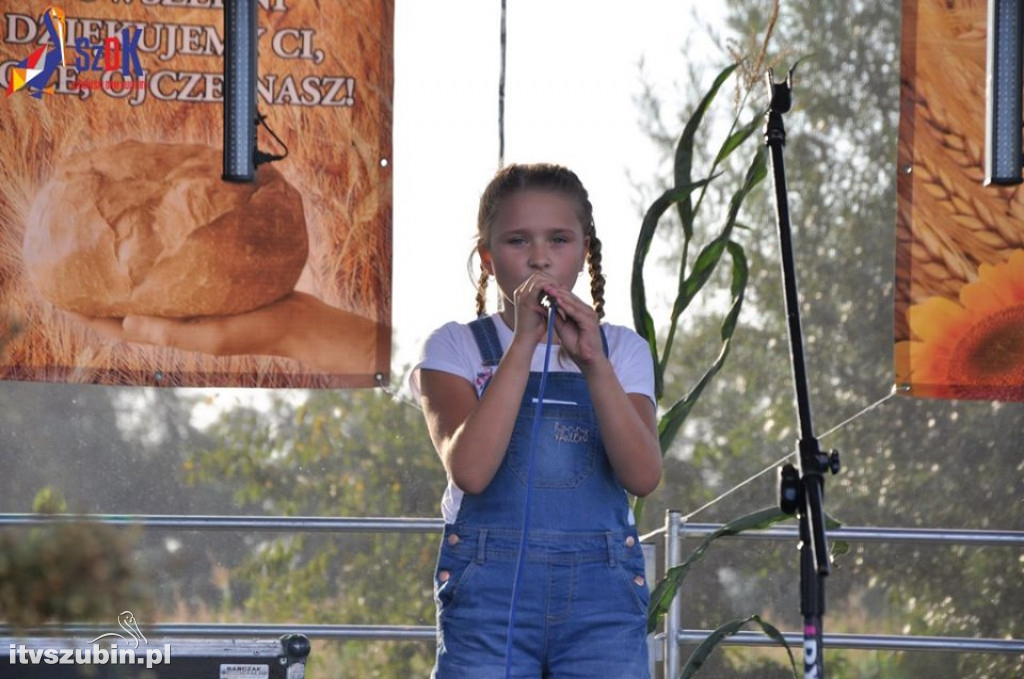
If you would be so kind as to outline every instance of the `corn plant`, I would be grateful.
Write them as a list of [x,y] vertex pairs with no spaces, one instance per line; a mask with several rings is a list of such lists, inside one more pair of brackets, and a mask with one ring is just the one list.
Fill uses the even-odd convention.
[[[633,261],[631,294],[635,329],[648,343],[655,366],[655,396],[660,405],[664,396],[664,383],[681,317],[708,282],[726,254],[731,265],[729,309],[720,326],[720,349],[716,357],[686,394],[664,409],[657,426],[662,456],[666,454],[702,393],[725,364],[742,307],[749,276],[748,263],[743,246],[733,238],[743,200],[767,177],[767,154],[761,145],[753,153],[742,182],[732,195],[724,223],[690,263],[690,254],[698,228],[698,217],[709,186],[723,175],[718,168],[737,150],[749,147],[748,141],[763,122],[763,116],[756,116],[741,126],[738,113],[706,176],[694,178],[694,155],[696,136],[718,92],[739,65],[733,64],[721,71],[685,125],[674,153],[672,186],[655,199],[644,215]],[[682,234],[677,293],[669,316],[665,339],[660,343],[648,305],[643,273],[648,254],[662,217],[675,206]],[[764,528],[790,517],[777,508],[768,508],[729,522],[702,542],[682,564],[669,570],[653,591],[648,614],[648,631],[652,633],[669,608],[690,568],[702,559],[714,540],[748,530]],[[782,634],[773,626],[755,615],[726,622],[709,635],[690,657],[680,676],[689,677],[696,673],[716,646],[725,638],[752,623],[785,647],[795,676],[795,660]],[[640,522],[644,505],[642,497],[633,502],[636,521]]]
[[[701,394],[725,363],[741,309],[748,280],[748,263],[743,247],[732,237],[744,199],[767,175],[766,152],[760,147],[754,154],[742,183],[732,196],[725,222],[717,234],[699,252],[691,265],[688,261],[697,226],[697,218],[710,184],[720,176],[719,167],[733,152],[742,147],[759,127],[760,116],[741,126],[736,117],[705,178],[693,179],[694,150],[696,135],[710,106],[721,87],[739,65],[734,63],[720,73],[684,127],[674,155],[673,186],[662,193],[647,210],[642,222],[633,261],[631,288],[632,307],[635,329],[648,343],[655,366],[655,397],[660,404],[664,394],[664,376],[669,365],[680,318],[704,287],[727,253],[731,262],[731,304],[720,329],[721,347],[717,357],[687,394],[669,406],[660,419],[658,429],[661,452],[665,455]],[[643,272],[647,257],[661,219],[674,205],[678,213],[683,237],[679,267],[678,289],[671,312],[666,337],[661,347],[648,306]],[[639,522],[643,509],[643,499],[634,502],[634,512]]]

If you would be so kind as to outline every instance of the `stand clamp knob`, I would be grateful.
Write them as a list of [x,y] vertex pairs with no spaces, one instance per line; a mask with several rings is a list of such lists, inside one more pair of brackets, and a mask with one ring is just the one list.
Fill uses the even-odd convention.
[[841,469],[840,455],[838,451],[832,450],[828,457],[828,468],[833,475],[838,474]]

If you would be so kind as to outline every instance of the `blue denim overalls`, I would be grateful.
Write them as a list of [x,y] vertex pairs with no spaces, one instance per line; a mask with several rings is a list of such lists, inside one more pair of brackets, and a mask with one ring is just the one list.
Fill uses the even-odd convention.
[[[508,624],[526,497],[526,483],[531,445],[536,445],[530,526],[515,613],[514,644],[510,660],[513,677],[601,679],[647,679],[649,675],[646,640],[646,615],[649,598],[641,546],[634,526],[630,526],[628,498],[607,460],[585,379],[579,373],[551,372],[547,376],[538,442],[530,441],[541,373],[531,372],[506,456],[489,486],[481,494],[463,496],[455,524],[446,525],[435,575],[435,595],[438,617],[437,679],[481,679],[504,678]],[[503,353],[492,318],[482,318],[470,324],[485,364],[497,365]]]

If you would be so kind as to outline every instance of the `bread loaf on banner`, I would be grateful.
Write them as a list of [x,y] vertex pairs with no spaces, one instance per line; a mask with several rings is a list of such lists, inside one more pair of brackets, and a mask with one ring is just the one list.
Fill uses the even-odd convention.
[[178,317],[236,314],[268,304],[291,291],[302,272],[309,251],[301,196],[274,167],[260,166],[253,183],[231,183],[221,180],[222,152],[218,149],[200,145],[124,142],[64,159],[34,201],[24,237],[23,258],[28,278],[43,296],[58,307],[90,317],[121,317],[131,314]]

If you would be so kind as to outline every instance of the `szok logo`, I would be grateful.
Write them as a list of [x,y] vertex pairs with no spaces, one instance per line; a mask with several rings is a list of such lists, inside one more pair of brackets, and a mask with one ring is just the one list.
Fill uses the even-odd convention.
[[[71,90],[103,90],[115,97],[118,92],[145,88],[145,74],[139,58],[139,43],[142,36],[142,29],[124,27],[118,35],[111,35],[96,44],[85,37],[78,37],[73,42],[75,56],[73,66],[78,79],[68,85]],[[67,41],[67,25],[64,12],[56,7],[51,7],[42,15],[41,22],[48,36],[48,43],[37,48],[29,57],[13,66],[7,88],[8,96],[22,89],[29,91],[34,98],[41,99],[44,93],[52,94],[55,88],[52,82],[58,67],[68,66],[65,48]]]
[[120,37],[108,37],[101,43],[91,43],[86,37],[77,37],[74,42],[76,55],[74,66],[80,77],[87,72],[102,72],[106,73],[119,72],[126,80],[133,75],[140,79],[144,74],[139,58],[138,45],[142,32],[138,27],[132,33],[127,27],[122,29]]
[[49,37],[49,45],[40,46],[30,56],[13,66],[7,89],[8,96],[25,88],[35,99],[41,99],[44,93],[53,94],[52,80],[58,66],[65,66],[65,48],[66,24],[64,11],[56,7],[50,7],[41,17]]

